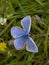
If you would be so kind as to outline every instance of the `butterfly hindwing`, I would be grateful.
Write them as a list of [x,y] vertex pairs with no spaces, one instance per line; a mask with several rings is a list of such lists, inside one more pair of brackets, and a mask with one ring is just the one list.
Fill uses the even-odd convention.
[[14,40],[14,45],[17,50],[19,50],[23,48],[25,44],[25,38],[24,37],[20,37]]
[[31,32],[30,31],[31,23],[31,17],[29,16],[24,17],[21,21],[21,24],[24,29],[26,32],[27,33]]
[[30,36],[26,42],[26,47],[27,51],[34,52],[38,52],[38,49],[35,43],[32,39]]
[[12,34],[13,38],[16,38],[24,35],[25,34],[24,30],[20,28],[15,26],[16,27],[12,27],[11,32],[11,36]]

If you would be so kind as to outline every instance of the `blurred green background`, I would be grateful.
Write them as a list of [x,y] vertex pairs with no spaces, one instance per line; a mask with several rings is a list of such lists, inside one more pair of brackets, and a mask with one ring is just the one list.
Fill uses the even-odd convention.
[[[7,21],[5,25],[1,25],[0,23],[0,42],[5,42],[7,46],[8,47],[4,50],[6,51],[0,51],[0,65],[49,65],[49,0],[0,0],[0,19],[2,17],[3,18],[7,18]],[[23,48],[23,49],[19,51],[15,49],[12,43],[13,43],[13,39],[11,35],[10,31],[13,26],[20,26],[21,28],[21,24],[19,23],[21,23],[21,19],[26,16],[29,15],[30,15],[32,19],[31,32],[30,31],[31,36],[37,45],[39,50],[39,52],[37,53],[33,53],[26,51],[26,48]]]

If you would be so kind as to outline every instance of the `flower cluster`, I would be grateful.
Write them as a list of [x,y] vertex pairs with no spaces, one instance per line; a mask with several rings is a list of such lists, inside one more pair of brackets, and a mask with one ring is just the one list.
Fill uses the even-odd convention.
[[7,19],[8,18],[0,18],[0,24],[3,25],[6,23]]
[[7,48],[6,43],[4,42],[0,42],[0,51],[5,51],[5,48]]

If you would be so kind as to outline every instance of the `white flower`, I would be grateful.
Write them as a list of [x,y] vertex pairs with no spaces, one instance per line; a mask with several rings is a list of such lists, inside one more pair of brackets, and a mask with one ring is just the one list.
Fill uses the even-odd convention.
[[6,23],[7,19],[8,18],[0,18],[0,24],[3,25]]

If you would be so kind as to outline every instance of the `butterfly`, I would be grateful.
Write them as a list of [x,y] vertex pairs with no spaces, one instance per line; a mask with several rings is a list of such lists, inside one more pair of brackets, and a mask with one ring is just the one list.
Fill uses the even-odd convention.
[[23,48],[25,46],[26,46],[26,50],[30,52],[38,52],[38,48],[36,44],[35,43],[32,38],[31,39],[29,32],[30,34],[31,22],[31,16],[28,16],[24,17],[21,21],[21,26],[24,28],[22,28],[15,26],[11,28],[11,34],[15,40],[14,41],[14,45],[17,50],[19,50]]

